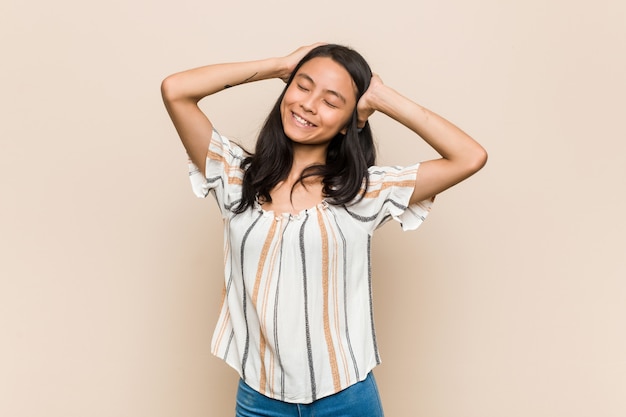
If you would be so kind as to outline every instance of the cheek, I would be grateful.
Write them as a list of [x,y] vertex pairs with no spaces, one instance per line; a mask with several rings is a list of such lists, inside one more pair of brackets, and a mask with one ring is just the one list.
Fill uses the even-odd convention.
[[280,103],[279,109],[280,109],[281,116],[283,116],[288,106],[292,101],[288,95],[286,93],[283,97],[283,98]]
[[344,129],[348,125],[351,120],[353,111],[348,111],[350,112],[341,112],[337,114],[334,115],[333,120],[334,118],[334,123],[336,126],[338,130]]
[[282,113],[282,110],[287,104],[290,100],[289,98],[290,96],[289,89],[287,89],[284,94],[279,106]]
[[283,104],[288,103],[286,104],[292,103],[296,100],[298,99],[300,93],[298,89],[292,86],[289,86],[285,92],[282,102]]

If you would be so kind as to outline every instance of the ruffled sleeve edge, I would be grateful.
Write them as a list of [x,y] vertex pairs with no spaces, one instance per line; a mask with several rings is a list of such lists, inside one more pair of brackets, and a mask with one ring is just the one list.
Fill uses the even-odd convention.
[[206,198],[211,190],[215,188],[228,179],[227,165],[232,164],[234,159],[242,159],[242,150],[238,147],[231,144],[227,138],[222,136],[215,128],[212,133],[212,137],[207,150],[205,168],[204,174],[200,170],[190,159],[188,162],[188,169],[192,190],[198,198]]
[[[389,213],[394,220],[399,222],[403,231],[408,231],[417,229],[424,221],[430,212],[435,199],[435,197],[418,202],[414,204],[409,204],[410,199],[415,187],[396,187],[392,195],[392,201],[397,202],[390,206]],[[417,178],[417,174],[419,171],[419,163],[404,168],[408,171],[414,170],[411,178],[414,183]]]
[[[188,162],[189,177],[192,189],[197,198],[206,198],[209,193],[210,188],[206,178],[206,174],[203,175],[198,167],[190,160]],[[207,157],[207,165],[209,161]]]

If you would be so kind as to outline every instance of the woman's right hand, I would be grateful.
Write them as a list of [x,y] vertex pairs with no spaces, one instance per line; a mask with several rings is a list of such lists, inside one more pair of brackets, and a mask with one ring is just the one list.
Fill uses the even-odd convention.
[[214,64],[192,69],[168,76],[162,83],[161,89],[165,106],[186,150],[189,157],[196,166],[204,173],[208,146],[212,136],[213,126],[210,120],[198,106],[199,99],[223,90],[229,87],[259,80],[280,78],[286,82],[302,58],[312,49],[323,43],[317,43],[312,45],[303,46],[283,58],[272,58],[253,61],[218,64]]
[[376,105],[377,93],[385,86],[381,78],[377,74],[373,74],[368,88],[364,94],[362,95],[357,104],[358,128],[363,128],[365,125],[369,117],[377,110]]
[[292,73],[297,65],[308,52],[317,47],[327,43],[319,42],[311,45],[302,46],[297,49],[288,55],[282,58],[283,62],[283,69],[282,74],[278,77],[286,83],[289,79]]

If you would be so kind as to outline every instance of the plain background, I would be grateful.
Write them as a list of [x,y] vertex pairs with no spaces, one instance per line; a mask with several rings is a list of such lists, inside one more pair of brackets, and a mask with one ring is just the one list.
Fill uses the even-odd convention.
[[[375,305],[377,327],[383,365],[375,370],[388,416],[475,417],[621,417],[626,415],[626,200],[625,189],[626,3],[620,0],[572,1],[330,1],[152,1],[4,0],[0,6],[1,78],[0,133],[0,415],[7,417],[103,417],[232,416],[237,375],[208,351],[221,293],[221,222],[214,202],[195,199],[189,188],[184,152],[161,103],[159,82],[170,73],[208,63],[254,59],[287,54],[302,44],[325,41],[349,44],[361,52],[388,85],[455,122],[485,146],[491,157],[486,167],[468,181],[440,195],[427,222],[416,232],[402,233],[397,224],[385,226],[374,239]],[[283,85],[278,79],[231,89],[202,103],[218,128],[233,138],[250,142]],[[405,164],[433,157],[432,152],[404,128],[378,114],[372,121],[380,152],[379,163]]]

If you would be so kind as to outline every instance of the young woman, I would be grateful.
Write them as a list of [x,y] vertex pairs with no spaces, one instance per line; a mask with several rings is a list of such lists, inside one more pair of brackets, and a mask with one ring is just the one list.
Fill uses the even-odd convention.
[[[370,244],[373,231],[392,218],[400,222],[404,230],[417,229],[428,213],[435,195],[477,172],[486,163],[486,152],[477,142],[451,123],[386,86],[356,51],[340,45],[317,44],[303,47],[285,57],[246,62],[211,65],[171,75],[161,83],[165,105],[188,154],[192,186],[198,197],[214,194],[224,219],[225,279],[224,301],[212,341],[212,352],[238,371],[241,377],[237,397],[236,416],[383,416],[372,369],[380,363],[372,316]],[[249,154],[220,134],[198,106],[198,100],[235,85],[272,78],[280,78],[287,83],[259,133],[254,154]],[[439,153],[441,158],[402,168],[375,166],[375,150],[368,119],[377,110],[411,129]]]

